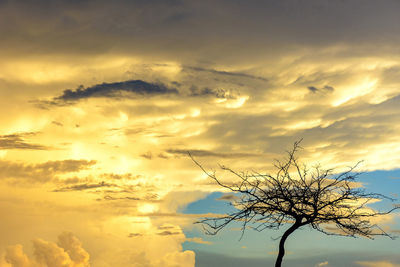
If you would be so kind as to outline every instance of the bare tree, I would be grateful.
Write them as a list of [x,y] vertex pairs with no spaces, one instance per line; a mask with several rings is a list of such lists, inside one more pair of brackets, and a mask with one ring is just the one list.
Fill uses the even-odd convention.
[[294,143],[293,150],[287,151],[288,157],[283,161],[276,161],[274,165],[276,169],[275,175],[258,173],[254,171],[246,172],[237,172],[225,166],[219,166],[222,170],[227,172],[235,177],[237,182],[223,182],[216,176],[215,172],[209,172],[189,154],[193,161],[212,179],[220,186],[235,193],[237,199],[232,202],[236,210],[232,213],[211,218],[204,218],[196,223],[202,223],[205,233],[214,235],[230,223],[235,221],[242,224],[242,236],[247,228],[252,228],[258,231],[269,229],[278,229],[285,225],[291,225],[280,238],[278,255],[276,260],[275,267],[281,267],[283,258],[285,254],[285,242],[292,233],[301,227],[308,226],[327,235],[337,235],[354,237],[361,236],[373,239],[374,236],[394,237],[372,222],[375,217],[387,215],[400,207],[394,205],[392,209],[382,212],[377,211],[367,206],[367,204],[380,199],[392,199],[381,194],[366,192],[356,180],[360,173],[355,172],[357,164],[341,174],[335,174],[332,169],[324,170],[317,166],[310,169],[305,165],[299,163],[296,153],[300,147],[300,141]]

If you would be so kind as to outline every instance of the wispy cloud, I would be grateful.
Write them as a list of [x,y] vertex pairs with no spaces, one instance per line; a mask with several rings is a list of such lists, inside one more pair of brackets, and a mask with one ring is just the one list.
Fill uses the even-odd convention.
[[33,164],[27,164],[15,162],[7,161],[0,161],[0,179],[7,180],[11,180],[15,182],[27,182],[31,183],[34,182],[43,183],[51,181],[57,181],[57,175],[62,174],[77,172],[87,169],[94,165],[97,162],[93,160],[90,161],[86,160],[62,160],[60,161],[48,161],[43,163]]
[[198,237],[195,237],[191,238],[186,238],[185,240],[186,242],[190,242],[200,244],[210,245],[214,243],[212,242],[203,240],[202,238]]
[[165,236],[176,235],[182,234],[182,232],[165,230],[164,231],[158,232],[157,235]]
[[227,201],[231,201],[238,200],[238,197],[233,194],[223,194],[222,196],[216,199],[216,200]]
[[189,152],[192,156],[199,157],[209,157],[230,158],[236,158],[251,157],[255,157],[260,155],[255,153],[235,152],[215,152],[207,150],[197,149],[186,149],[188,150],[182,149],[169,149],[165,151],[168,152],[166,153],[182,156],[188,156]]
[[185,68],[183,69],[190,70],[191,70],[199,72],[208,72],[208,73],[220,75],[225,76],[232,76],[236,77],[253,79],[260,80],[265,82],[269,81],[266,78],[249,74],[241,72],[233,72],[220,70],[216,70],[211,68],[207,68],[191,66],[185,66]]
[[334,90],[335,89],[331,86],[326,85],[322,87],[310,86],[307,87],[309,91],[313,92],[311,93],[324,92],[333,92]]
[[115,184],[105,183],[104,180],[103,182],[97,183],[89,183],[79,184],[71,186],[64,187],[57,189],[54,190],[54,192],[59,192],[76,191],[81,191],[91,189],[93,189],[105,187],[113,187],[118,186]]
[[16,133],[5,135],[0,135],[0,149],[13,149],[34,150],[47,150],[52,149],[49,147],[44,145],[31,143],[26,140],[29,137],[37,135],[39,133],[33,132],[24,132],[22,133]]

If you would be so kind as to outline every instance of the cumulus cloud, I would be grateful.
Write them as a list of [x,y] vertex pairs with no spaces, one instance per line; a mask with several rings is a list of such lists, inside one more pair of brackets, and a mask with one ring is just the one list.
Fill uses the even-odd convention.
[[5,254],[3,263],[10,264],[7,266],[14,267],[31,267],[32,265],[31,261],[28,257],[24,252],[23,250],[23,246],[19,244],[16,244],[18,245],[8,247]]
[[71,233],[65,232],[58,237],[58,243],[37,239],[33,240],[34,256],[32,259],[24,253],[22,245],[17,244],[17,245],[8,247],[4,256],[3,261],[13,267],[90,267],[89,259],[90,257],[87,251],[83,248],[81,243],[78,238]]
[[61,267],[66,266],[71,266],[72,264],[71,259],[66,251],[55,243],[39,239],[35,239],[33,242],[35,259],[40,265],[47,266]]
[[77,266],[83,267],[89,265],[89,258],[90,258],[88,253],[82,246],[82,244],[80,240],[70,232],[65,232],[58,236],[58,245],[62,248],[63,248],[66,253],[70,256],[71,260],[77,264]]

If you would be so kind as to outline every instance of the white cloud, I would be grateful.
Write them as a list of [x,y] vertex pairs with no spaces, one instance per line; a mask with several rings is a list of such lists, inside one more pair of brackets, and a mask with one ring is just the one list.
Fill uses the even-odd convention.
[[191,267],[195,266],[195,255],[193,251],[184,251],[182,252],[175,252],[167,254],[160,260],[153,263],[153,266],[156,267],[162,266],[165,267]]
[[89,267],[89,255],[83,247],[80,241],[71,233],[65,232],[60,235],[58,244],[40,239],[33,240],[34,253],[34,257],[30,257],[24,253],[23,246],[19,244],[8,247],[2,260],[3,264],[7,264],[12,267]]

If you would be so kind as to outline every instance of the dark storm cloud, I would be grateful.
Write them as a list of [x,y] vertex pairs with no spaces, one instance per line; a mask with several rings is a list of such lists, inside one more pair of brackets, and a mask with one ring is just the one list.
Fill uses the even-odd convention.
[[229,158],[236,158],[255,157],[259,156],[261,155],[255,153],[233,152],[215,152],[206,150],[196,149],[187,149],[189,150],[181,149],[170,149],[166,150],[167,153],[181,156],[188,156],[189,152],[192,156],[197,157],[208,157]]
[[114,1],[43,1],[4,1],[0,13],[0,35],[2,39],[0,46],[4,54],[16,54],[23,55],[22,51],[44,54],[50,53],[75,54],[101,54],[111,51],[128,53],[155,58],[181,58],[188,64],[187,58],[217,62],[222,58],[229,60],[262,58],[265,54],[276,55],[294,45],[305,46],[313,46],[352,43],[360,43],[358,50],[363,51],[365,42],[384,43],[386,47],[397,43],[400,35],[400,2],[393,0],[378,1],[370,0],[337,1],[321,0],[307,0],[294,1],[288,0],[256,1],[247,2],[235,0],[207,1],[128,1],[124,0]]
[[50,147],[38,144],[35,144],[27,142],[25,138],[36,135],[38,133],[30,132],[26,132],[24,133],[17,133],[5,135],[0,135],[0,149],[12,149],[33,150],[47,150],[51,149]]
[[121,93],[125,92],[132,93],[136,95],[144,96],[149,95],[176,94],[179,92],[175,89],[171,89],[161,84],[156,84],[145,82],[141,80],[129,80],[127,81],[118,82],[110,83],[104,83],[85,88],[81,86],[75,90],[68,89],[63,91],[63,94],[59,96],[54,98],[52,102],[56,104],[58,103],[71,102],[80,101],[78,100],[96,97],[108,97],[112,98],[121,96]]

